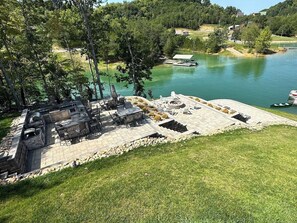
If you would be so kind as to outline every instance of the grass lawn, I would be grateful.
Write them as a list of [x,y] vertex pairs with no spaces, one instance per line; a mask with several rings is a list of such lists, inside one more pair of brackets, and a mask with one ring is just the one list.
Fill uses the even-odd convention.
[[217,28],[219,28],[219,25],[211,24],[205,24],[203,25],[197,30],[182,28],[176,28],[176,30],[187,31],[188,31],[190,36],[193,37],[198,37],[202,39],[208,37],[209,34],[213,32]]
[[297,115],[295,114],[289,113],[282,111],[281,112],[279,108],[272,109],[274,108],[268,108],[258,107],[258,108],[272,113],[278,115],[292,120],[297,121]]
[[272,41],[297,41],[297,37],[290,37],[282,36],[272,35]]
[[248,130],[239,130],[209,137],[200,137],[183,142],[137,149],[118,157],[112,157],[92,162],[81,166],[75,169],[67,169],[13,185],[0,187],[0,222],[171,222],[294,222],[297,218],[297,142],[296,138],[297,128],[284,126],[273,126],[259,132],[255,132]]
[[20,114],[13,113],[11,114],[5,114],[5,115],[0,117],[0,143],[2,139],[2,138],[6,136],[10,129],[10,126],[14,118],[18,116]]

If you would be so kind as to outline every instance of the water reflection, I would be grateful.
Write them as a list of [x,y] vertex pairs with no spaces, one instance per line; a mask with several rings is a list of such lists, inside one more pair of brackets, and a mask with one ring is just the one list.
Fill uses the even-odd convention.
[[203,66],[211,70],[213,74],[223,74],[225,69],[229,62],[228,63],[228,58],[224,57],[216,56],[206,55],[202,55],[204,56],[200,56],[199,59],[198,64],[199,62],[199,66],[203,67]]
[[235,64],[233,67],[233,72],[235,76],[237,76],[241,77],[245,79],[250,78],[248,77],[253,76],[255,80],[259,79],[263,74],[266,66],[266,59],[264,58],[257,58],[255,59],[242,59],[240,63]]
[[196,67],[173,67],[173,72],[176,73],[180,73],[193,75],[196,71]]

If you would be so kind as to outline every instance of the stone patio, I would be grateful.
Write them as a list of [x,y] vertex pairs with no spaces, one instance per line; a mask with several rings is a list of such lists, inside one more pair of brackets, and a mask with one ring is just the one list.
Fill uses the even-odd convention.
[[228,99],[216,99],[216,100],[209,101],[216,104],[224,105],[222,106],[227,106],[233,109],[241,112],[250,116],[251,117],[247,122],[248,125],[270,125],[281,124],[296,125],[296,122],[274,114],[270,113],[249,105],[236,101]]
[[[169,113],[168,114],[170,118],[178,122],[187,126],[189,132],[196,132],[202,135],[208,135],[223,131],[233,126],[237,126],[244,127],[246,124],[230,117],[230,116],[222,112],[208,106],[202,103],[196,101],[186,96],[178,94],[177,96],[181,102],[185,104],[185,108],[174,109],[175,114],[173,115]],[[156,106],[160,106],[165,99],[167,98],[163,99],[157,100],[153,102]],[[183,112],[186,109],[191,113],[187,114]]]
[[82,159],[90,157],[95,153],[110,149],[115,147],[147,137],[151,136],[157,133],[145,119],[141,125],[134,127],[127,127],[126,125],[116,126],[113,124],[108,112],[104,112],[102,116],[104,121],[102,132],[94,134],[82,139],[82,141],[75,144],[66,143],[65,141],[60,142],[60,140],[56,132],[53,124],[49,124],[47,127],[47,146],[40,149],[29,151],[28,158],[27,171],[32,171],[37,169],[44,168],[66,163],[78,159]]
[[[56,132],[53,124],[47,125],[46,131],[46,136],[47,146],[40,149],[29,151],[27,167],[27,171],[31,171],[39,169],[43,169],[59,165],[64,165],[78,159],[82,160],[90,157],[97,153],[109,151],[113,148],[155,135],[164,136],[164,138],[175,139],[188,134],[197,133],[201,135],[210,135],[222,132],[227,130],[239,128],[253,128],[257,127],[261,128],[266,125],[279,124],[287,124],[297,126],[297,122],[292,121],[236,101],[223,99],[210,101],[201,100],[200,102],[191,97],[178,94],[174,95],[185,105],[184,108],[173,109],[175,114],[166,111],[167,102],[172,99],[172,96],[167,98],[162,98],[158,100],[150,101],[144,99],[149,105],[152,104],[161,111],[167,113],[169,118],[161,122],[156,122],[146,117],[141,124],[135,127],[131,127],[124,125],[116,126],[112,121],[110,115],[116,111],[104,111],[101,116],[103,124],[103,129],[100,133],[92,135],[75,144],[61,142]],[[187,132],[178,132],[160,125],[161,123],[173,121],[186,126]],[[246,123],[233,118],[234,114],[240,114],[242,113],[250,117]],[[234,113],[224,113],[222,109],[216,109],[216,106],[221,106],[221,108],[227,108]],[[185,110],[189,111],[188,114]]]

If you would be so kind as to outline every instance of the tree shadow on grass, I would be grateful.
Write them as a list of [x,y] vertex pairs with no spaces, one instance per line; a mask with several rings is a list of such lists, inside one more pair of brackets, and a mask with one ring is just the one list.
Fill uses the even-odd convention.
[[0,221],[1,223],[5,223],[10,222],[10,217],[6,216],[0,216]]
[[[99,171],[104,169],[111,168],[116,165],[119,165],[126,162],[134,158],[147,159],[176,150],[163,144],[150,147],[141,147],[120,156],[113,156],[84,164],[74,169],[70,168],[63,169],[63,170],[51,173],[32,179],[28,179],[12,184],[0,186],[0,200],[3,201],[16,197],[23,198],[28,198],[50,189],[58,186],[72,178],[75,177],[85,176],[95,171]],[[181,150],[182,146],[178,149]],[[179,147],[177,143],[177,147]]]
[[56,186],[60,185],[63,181],[62,179],[58,179],[50,180],[52,181],[47,180],[48,176],[45,178],[46,177],[41,177],[38,179],[30,179],[18,182],[14,184],[4,185],[5,186],[0,186],[0,201],[4,201],[13,197],[16,197],[27,198],[37,194],[45,190],[47,190]]

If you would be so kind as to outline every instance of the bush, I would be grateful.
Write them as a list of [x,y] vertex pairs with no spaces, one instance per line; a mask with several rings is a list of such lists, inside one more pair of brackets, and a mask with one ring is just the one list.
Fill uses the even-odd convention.
[[231,114],[235,114],[237,112],[235,110],[231,110],[230,113]]
[[202,101],[198,98],[194,99],[198,102]]
[[150,111],[149,114],[150,117],[152,117],[156,114],[152,111]]
[[210,103],[207,104],[208,106],[213,108],[214,106]]
[[169,118],[167,114],[163,113],[165,114],[162,114],[162,118],[164,119],[168,119]]
[[227,114],[229,114],[229,110],[225,108],[226,109],[224,109],[221,111]]
[[138,107],[142,109],[146,106],[145,105],[141,103],[138,103]]
[[147,107],[143,107],[142,109],[144,113],[148,113],[148,108]]
[[154,120],[157,121],[161,121],[162,120],[161,116],[157,115],[155,117],[154,115]]

